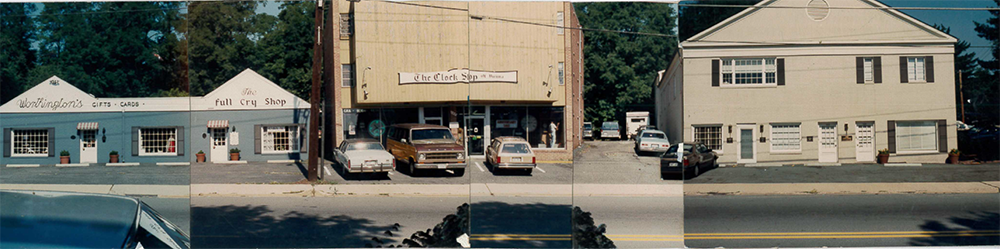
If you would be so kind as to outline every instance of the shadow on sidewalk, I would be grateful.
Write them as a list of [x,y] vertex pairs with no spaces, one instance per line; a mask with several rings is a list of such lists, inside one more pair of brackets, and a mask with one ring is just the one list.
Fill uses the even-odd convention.
[[345,247],[359,248],[365,247],[366,243],[375,244],[371,238],[376,237],[384,243],[399,243],[404,235],[398,233],[387,237],[384,232],[394,227],[375,225],[373,220],[342,215],[324,216],[300,213],[295,211],[276,215],[266,206],[238,206],[228,205],[215,207],[191,207],[192,228],[192,248],[300,248]]
[[[958,246],[981,245],[1000,245],[1000,213],[994,212],[971,212],[966,216],[958,216],[948,218],[948,222],[959,225],[952,227],[937,220],[929,220],[920,226],[922,230],[939,233],[938,236],[923,238],[913,238],[909,244],[915,246]],[[960,231],[976,231],[973,233],[958,232]]]

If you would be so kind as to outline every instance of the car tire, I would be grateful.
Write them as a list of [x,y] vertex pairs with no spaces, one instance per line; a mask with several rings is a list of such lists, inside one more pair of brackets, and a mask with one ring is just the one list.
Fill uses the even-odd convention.
[[700,171],[701,166],[697,165],[694,168],[693,177],[695,177],[699,176],[701,172]]
[[465,173],[465,169],[453,169],[454,175],[459,176],[463,176]]
[[415,176],[417,172],[417,170],[415,166],[416,163],[411,159],[408,160],[409,169],[409,173],[411,176]]
[[532,173],[533,169],[526,169],[525,172],[530,175]]

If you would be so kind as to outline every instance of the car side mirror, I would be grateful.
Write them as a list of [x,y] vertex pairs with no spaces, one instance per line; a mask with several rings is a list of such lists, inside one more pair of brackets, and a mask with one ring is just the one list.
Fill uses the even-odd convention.
[[406,141],[408,140],[404,138],[400,140],[402,141],[400,142],[405,143],[409,143]]

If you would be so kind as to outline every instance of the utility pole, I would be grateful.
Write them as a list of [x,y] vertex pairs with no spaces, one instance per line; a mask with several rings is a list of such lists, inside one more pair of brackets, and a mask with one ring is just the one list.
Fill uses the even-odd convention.
[[322,24],[323,0],[318,0],[314,15],[315,19],[314,26],[316,30],[313,51],[312,76],[312,86],[310,98],[309,132],[308,145],[308,165],[307,169],[308,173],[308,181],[313,182],[317,181],[318,175],[318,167],[319,163],[322,159],[319,155],[319,120],[320,92],[320,78],[322,51],[321,47],[322,33]]
[[964,103],[965,103],[963,87],[963,83],[962,70],[959,70],[959,83],[960,97],[961,113],[961,117],[963,124],[966,122],[965,113]]

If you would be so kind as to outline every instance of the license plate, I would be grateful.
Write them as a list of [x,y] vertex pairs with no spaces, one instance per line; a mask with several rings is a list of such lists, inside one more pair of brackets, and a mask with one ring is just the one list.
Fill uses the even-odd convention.
[[439,164],[437,165],[438,169],[445,169],[447,168],[447,164]]
[[515,157],[511,158],[511,161],[514,162],[521,162],[522,160],[522,158],[520,157]]
[[671,167],[675,167],[679,165],[678,163],[671,163],[669,164]]
[[365,161],[365,165],[370,166],[376,166],[378,164],[377,161],[373,160],[368,160],[370,161]]

